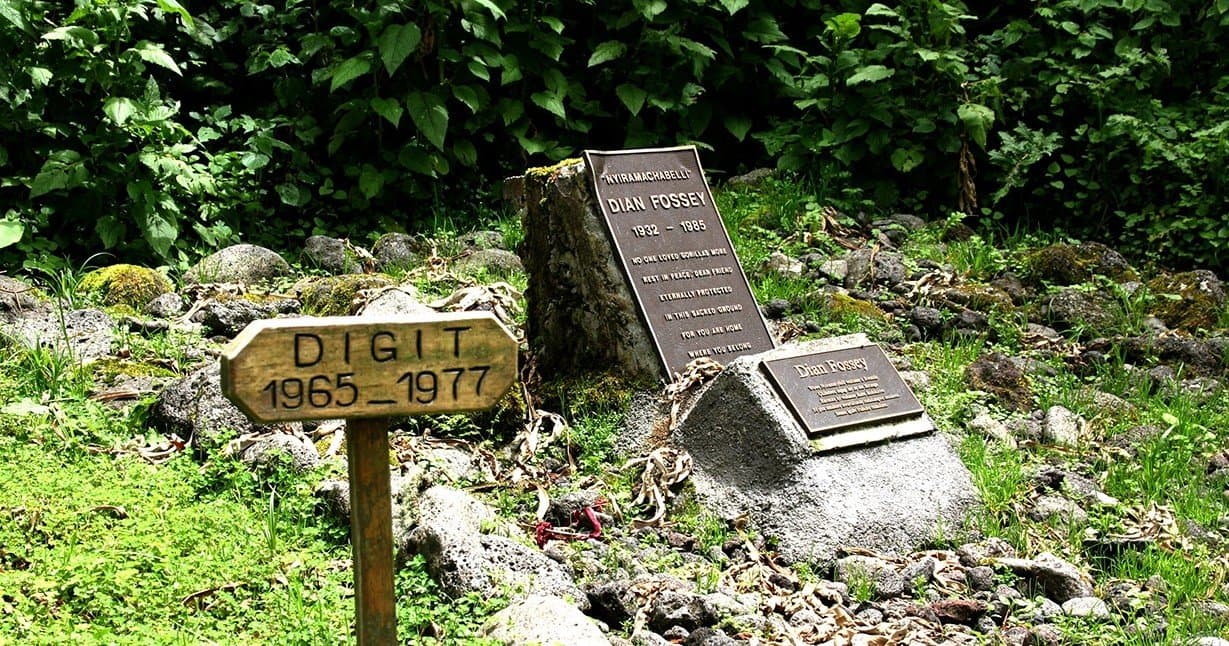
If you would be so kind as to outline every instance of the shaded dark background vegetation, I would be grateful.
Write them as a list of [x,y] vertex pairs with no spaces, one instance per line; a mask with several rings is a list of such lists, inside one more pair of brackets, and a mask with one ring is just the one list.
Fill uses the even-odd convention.
[[1055,228],[1109,242],[1167,264],[1224,267],[1228,254],[1229,71],[1220,46],[1229,40],[1229,0],[1010,0],[999,4],[914,0],[897,3],[721,0],[634,0],[588,1],[451,0],[418,2],[112,0],[89,2],[0,0],[0,260],[7,269],[79,261],[103,249],[122,260],[184,266],[205,252],[240,239],[280,247],[317,232],[362,237],[389,230],[416,230],[490,215],[499,178],[592,149],[695,143],[710,171],[729,174],[767,165],[794,171],[825,201],[845,210],[908,210],[933,219],[958,210],[989,229]]

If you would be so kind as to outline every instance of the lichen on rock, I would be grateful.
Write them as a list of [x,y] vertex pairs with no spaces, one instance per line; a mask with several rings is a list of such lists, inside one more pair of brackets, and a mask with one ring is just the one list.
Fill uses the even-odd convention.
[[1149,314],[1156,316],[1172,328],[1192,331],[1198,329],[1211,330],[1217,327],[1226,304],[1226,295],[1223,284],[1213,272],[1205,270],[1197,270],[1175,274],[1159,276],[1148,282],[1147,287],[1152,298]]
[[361,290],[376,289],[393,286],[395,282],[389,277],[381,274],[353,274],[349,275],[320,277],[307,280],[298,286],[303,314],[311,316],[335,316],[352,314],[355,298]]
[[1059,243],[1036,249],[1026,255],[1024,261],[1027,277],[1037,284],[1044,283],[1059,285],[1072,285],[1088,281],[1095,275],[1105,276],[1117,282],[1122,282],[1138,280],[1138,275],[1121,254],[1101,243],[1085,242],[1078,245]]
[[88,296],[93,297],[106,306],[124,306],[140,311],[145,305],[158,296],[172,291],[172,283],[164,276],[155,270],[131,264],[117,264],[94,270],[84,275],[78,284],[78,289]]

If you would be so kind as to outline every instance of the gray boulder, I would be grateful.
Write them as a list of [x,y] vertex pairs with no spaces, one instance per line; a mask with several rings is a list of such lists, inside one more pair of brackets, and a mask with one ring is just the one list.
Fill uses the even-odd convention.
[[464,595],[472,592],[489,597],[504,589],[518,590],[526,594],[539,594],[570,599],[583,609],[588,609],[588,599],[576,585],[565,568],[539,551],[507,537],[482,532],[492,527],[501,527],[493,510],[464,492],[441,486],[428,488],[420,497],[418,522],[405,539],[401,549],[408,554],[423,554],[428,571],[447,595]]
[[1116,302],[1102,292],[1089,292],[1074,288],[1063,288],[1042,302],[1041,313],[1046,322],[1061,330],[1070,330],[1077,329],[1091,336],[1111,332],[1115,319],[1114,310]]
[[1108,619],[1110,616],[1109,606],[1103,601],[1095,597],[1077,597],[1068,600],[1061,605],[1063,612],[1067,615],[1075,617],[1087,617],[1095,619]]
[[1035,580],[1043,587],[1047,597],[1060,604],[1075,598],[1095,596],[1091,578],[1072,564],[1048,552],[1038,555],[1035,559],[1001,558],[994,560],[995,565],[1008,568],[1019,576]]
[[208,335],[234,337],[248,325],[257,320],[273,318],[280,314],[291,313],[298,309],[298,301],[291,299],[261,302],[238,298],[226,300],[211,300],[204,302],[191,317],[194,322],[202,324]]
[[0,316],[6,317],[20,314],[26,311],[35,309],[39,302],[35,288],[25,282],[0,274]]
[[363,304],[359,312],[360,315],[372,317],[415,317],[434,314],[435,310],[420,301],[417,292],[412,286],[404,285],[398,287],[385,289]]
[[257,438],[240,453],[240,460],[248,465],[261,466],[286,458],[292,469],[298,472],[305,472],[319,465],[320,457],[314,445],[304,436],[286,433],[270,433]]
[[185,273],[183,277],[184,284],[189,285],[205,283],[237,283],[249,286],[272,281],[289,275],[291,271],[289,264],[278,254],[266,248],[248,244],[240,244],[224,248],[204,258]]
[[405,270],[419,265],[424,257],[430,254],[431,250],[428,244],[421,240],[403,233],[389,233],[382,236],[373,244],[371,252],[380,271],[386,271]]
[[[702,502],[721,517],[734,518],[746,513],[758,531],[778,540],[780,554],[787,560],[835,561],[839,546],[853,546],[884,552],[910,552],[932,539],[939,527],[960,528],[978,503],[970,475],[946,437],[940,434],[917,435],[840,452],[818,452],[833,436],[811,441],[759,368],[761,360],[791,355],[798,349],[784,348],[736,359],[695,397],[682,415],[672,440],[689,453],[694,462],[693,482]],[[925,416],[881,424],[886,434],[906,435],[932,428]],[[802,345],[804,351],[839,341],[824,340]]]
[[1086,439],[1085,435],[1088,424],[1078,415],[1062,406],[1056,405],[1050,407],[1046,413],[1043,430],[1043,440],[1062,446],[1077,446]]
[[256,431],[259,427],[221,393],[220,364],[212,363],[190,373],[180,380],[166,387],[150,410],[149,423],[164,434],[175,434],[185,439],[198,450],[215,447],[221,440],[231,435],[238,436]]
[[489,230],[478,230],[461,235],[458,240],[465,250],[471,251],[485,249],[506,249],[504,236],[499,231]]
[[891,563],[875,557],[862,555],[850,555],[840,559],[835,563],[834,580],[846,584],[851,591],[873,591],[875,598],[886,599],[902,596],[906,588],[906,579]]
[[453,267],[457,272],[465,274],[474,274],[485,271],[489,275],[502,276],[523,272],[524,268],[522,261],[515,253],[501,249],[489,248],[485,249],[478,249],[467,253],[456,260]]
[[9,322],[0,325],[0,333],[30,348],[39,348],[70,356],[78,362],[87,363],[111,354],[113,332],[117,323],[106,313],[96,309],[73,310],[60,312],[45,303],[31,309],[23,310],[18,313],[10,312]]
[[533,595],[516,602],[489,618],[482,628],[482,634],[501,643],[518,646],[608,646],[610,642],[598,627],[576,607],[557,597],[538,595]]
[[850,289],[875,285],[882,285],[890,288],[904,281],[908,273],[904,263],[904,258],[900,253],[885,251],[873,252],[869,249],[857,249],[846,256],[847,272],[845,279],[845,287]]
[[184,298],[178,294],[173,292],[169,292],[161,295],[154,298],[145,305],[145,312],[151,316],[159,318],[171,318],[177,316],[183,312],[186,305]]
[[309,264],[332,274],[360,273],[364,268],[357,260],[354,252],[350,251],[345,240],[326,236],[314,235],[304,241],[303,258]]

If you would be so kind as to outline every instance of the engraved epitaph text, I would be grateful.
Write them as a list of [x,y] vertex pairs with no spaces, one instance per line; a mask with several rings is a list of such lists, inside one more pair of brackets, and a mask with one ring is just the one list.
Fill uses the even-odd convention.
[[791,410],[811,435],[826,435],[836,430],[922,414],[924,410],[880,348],[871,344],[764,361],[763,367]]
[[757,306],[703,176],[695,147],[607,152],[585,151],[585,160],[595,185],[595,194],[623,267],[668,375],[681,372],[689,361],[701,357],[711,357],[725,364],[738,356],[768,351],[775,345]]

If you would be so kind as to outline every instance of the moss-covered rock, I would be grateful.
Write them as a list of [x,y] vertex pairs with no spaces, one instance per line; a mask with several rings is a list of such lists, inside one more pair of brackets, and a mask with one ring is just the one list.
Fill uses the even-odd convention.
[[1005,292],[999,288],[985,285],[963,284],[942,291],[942,298],[951,303],[981,312],[1010,312],[1014,308],[1012,298]]
[[156,297],[172,291],[172,285],[166,277],[154,270],[130,264],[117,264],[95,270],[84,275],[78,285],[79,289],[89,297],[96,298],[106,306],[124,306],[140,311],[149,302]]
[[1115,332],[1117,317],[1121,310],[1119,302],[1105,293],[1094,291],[1086,291],[1074,288],[1064,288],[1041,300],[1034,312],[1041,322],[1060,330],[1076,331],[1086,338]]
[[1103,244],[1095,242],[1085,242],[1075,246],[1062,243],[1036,249],[1026,254],[1024,260],[1026,276],[1036,284],[1047,283],[1058,285],[1072,285],[1088,281],[1095,275],[1105,276],[1117,282],[1122,282],[1138,280],[1138,274],[1120,254]]
[[1146,284],[1152,298],[1148,313],[1159,318],[1170,328],[1190,330],[1200,329],[1211,330],[1217,327],[1226,304],[1226,295],[1223,284],[1213,272],[1200,270],[1156,277]]
[[854,316],[882,321],[888,320],[888,315],[873,303],[869,301],[852,297],[846,294],[837,292],[832,294],[828,304],[830,311],[837,316]]
[[1026,412],[1032,408],[1032,392],[1030,383],[1027,377],[1011,358],[999,353],[990,353],[980,357],[966,368],[964,378],[971,389],[986,392],[994,396],[1001,405],[1010,410]]
[[376,289],[392,286],[396,283],[388,276],[381,274],[352,274],[350,275],[318,277],[305,280],[298,285],[303,314],[311,316],[338,316],[351,314],[356,296],[361,290]]

